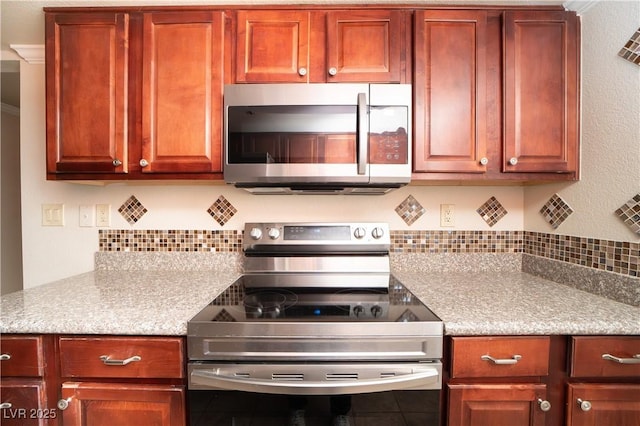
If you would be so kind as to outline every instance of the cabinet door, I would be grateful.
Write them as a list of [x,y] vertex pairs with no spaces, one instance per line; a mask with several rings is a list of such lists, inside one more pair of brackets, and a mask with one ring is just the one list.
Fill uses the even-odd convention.
[[503,172],[576,172],[578,161],[578,97],[579,69],[578,22],[575,15],[567,12],[535,11],[505,12],[504,21],[504,149]]
[[236,69],[236,82],[307,82],[309,69],[310,16],[308,11],[237,11]]
[[414,172],[467,172],[478,173],[486,171],[486,141],[487,135],[486,124],[486,50],[487,16],[486,11],[416,11],[415,32],[415,68],[414,77],[415,95],[414,99],[415,111]]
[[47,173],[81,172],[86,173],[127,173],[127,95],[128,45],[128,15],[123,13],[110,13],[47,14],[45,19],[46,33],[46,97]]
[[138,159],[132,158],[133,163],[139,162],[143,173],[164,172],[204,173],[221,171],[222,122],[223,12],[162,12],[144,14],[143,69],[142,96],[142,156]]
[[627,426],[640,426],[640,384],[569,384],[567,399],[568,404],[567,417],[567,426],[599,426],[604,425]]
[[146,425],[179,426],[185,425],[185,396],[184,388],[168,385],[129,385],[113,383],[83,383],[67,382],[62,385],[62,399],[68,401],[68,406],[63,412],[64,426],[135,426]]
[[400,82],[400,67],[404,38],[404,27],[402,11],[372,10],[352,11],[336,11],[327,13],[327,68],[326,72],[328,82]]
[[16,379],[3,379],[0,387],[1,419],[0,423],[5,426],[39,426],[49,424],[49,419],[53,422],[57,415],[56,409],[48,409],[46,403],[46,396],[44,388],[44,382],[40,380]]
[[449,405],[448,426],[493,426],[498,425],[521,426],[541,426],[545,424],[545,415],[537,402],[546,400],[546,386],[541,384],[490,384],[456,385],[451,384],[449,388]]

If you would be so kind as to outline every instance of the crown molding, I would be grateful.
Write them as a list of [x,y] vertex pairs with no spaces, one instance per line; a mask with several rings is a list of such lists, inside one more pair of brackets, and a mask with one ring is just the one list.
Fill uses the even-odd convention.
[[19,116],[20,114],[20,108],[15,106],[4,103],[0,103],[0,109],[1,111],[12,115]]
[[568,0],[563,3],[563,5],[566,10],[570,10],[575,11],[578,15],[582,15],[584,13],[599,2],[601,0]]
[[27,63],[32,64],[45,64],[45,45],[32,45],[10,44],[9,47],[18,53],[19,56],[24,59]]

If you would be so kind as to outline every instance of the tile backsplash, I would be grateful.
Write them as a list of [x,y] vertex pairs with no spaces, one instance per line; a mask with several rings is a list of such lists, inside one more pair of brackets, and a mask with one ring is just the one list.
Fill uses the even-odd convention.
[[[391,251],[398,254],[411,253],[523,253],[604,271],[635,277],[640,277],[640,243],[626,242],[525,231],[440,231],[410,230],[408,231],[391,231]],[[201,252],[240,253],[242,249],[242,231],[232,230],[124,230],[99,230],[99,251],[104,252]]]

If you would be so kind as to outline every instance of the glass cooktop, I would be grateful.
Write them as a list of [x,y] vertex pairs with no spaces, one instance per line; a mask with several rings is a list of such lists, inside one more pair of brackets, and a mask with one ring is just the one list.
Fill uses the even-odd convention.
[[[249,274],[241,277],[216,298],[190,321],[199,322],[207,321],[221,323],[244,322],[433,322],[440,322],[439,318],[430,310],[409,290],[391,274]],[[371,288],[366,286],[365,282],[372,282]]]

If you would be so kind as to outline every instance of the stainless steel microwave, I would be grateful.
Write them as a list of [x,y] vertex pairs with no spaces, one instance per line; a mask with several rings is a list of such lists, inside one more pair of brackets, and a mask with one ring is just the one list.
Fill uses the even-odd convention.
[[411,176],[411,116],[412,94],[411,85],[401,84],[235,84],[224,87],[224,181],[258,194],[283,193],[308,193],[369,194],[384,193],[409,183]]

